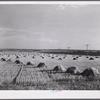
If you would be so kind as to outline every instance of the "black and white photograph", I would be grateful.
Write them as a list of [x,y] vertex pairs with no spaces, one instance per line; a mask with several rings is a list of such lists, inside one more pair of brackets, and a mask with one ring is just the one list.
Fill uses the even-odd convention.
[[67,3],[51,4],[43,3],[35,4],[0,4],[0,90],[60,90],[100,90],[100,4],[76,4],[78,3],[73,4]]

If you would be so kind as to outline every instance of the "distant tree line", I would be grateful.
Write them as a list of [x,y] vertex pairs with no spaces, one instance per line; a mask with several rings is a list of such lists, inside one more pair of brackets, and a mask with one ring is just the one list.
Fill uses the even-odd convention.
[[44,53],[48,53],[61,54],[66,54],[79,55],[85,55],[96,56],[100,56],[100,50],[87,50],[89,51],[85,50],[73,50],[75,49],[71,50],[59,49],[60,50],[56,49],[57,50],[53,49],[55,50],[51,49],[46,50],[48,49],[44,50],[46,49],[40,51]]

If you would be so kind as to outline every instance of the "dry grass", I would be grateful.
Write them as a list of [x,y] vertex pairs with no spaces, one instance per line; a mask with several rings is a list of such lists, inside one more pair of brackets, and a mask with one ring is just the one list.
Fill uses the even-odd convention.
[[[33,57],[34,55],[34,57],[33,61],[35,62],[34,66],[31,65],[29,66],[21,64],[14,64],[14,62],[0,62],[0,90],[100,90],[100,75],[95,76],[95,78],[84,78],[81,76],[74,75],[70,75],[66,73],[56,72],[51,72],[51,73],[47,71],[48,72],[44,71],[43,72],[40,70],[44,70],[41,68],[36,68],[37,65],[41,62],[42,62],[46,63],[47,67],[46,71],[47,70],[51,70],[57,65],[62,64],[66,69],[71,66],[73,66],[77,67],[80,71],[80,72],[84,70],[85,68],[92,67],[98,68],[99,72],[100,70],[100,58],[95,58],[95,60],[93,60],[89,61],[89,58],[87,58],[84,56],[78,59],[73,61],[73,57],[70,55],[71,56],[66,56],[66,58],[61,60],[58,60],[58,58],[62,58],[66,55],[50,55],[51,57],[50,57],[47,55],[39,54],[37,53],[32,55],[32,53],[28,53],[24,52],[24,53],[21,52],[20,54],[18,53],[13,52],[13,53],[22,57],[23,56],[30,56],[29,58]],[[22,65],[22,68],[18,76],[17,77],[15,76],[17,75],[19,70]],[[14,84],[13,81],[15,77],[16,77],[16,80]],[[41,56],[44,56],[44,59],[41,58]],[[52,56],[55,58],[51,59]],[[9,54],[10,56],[10,53],[6,53]]]
[[99,78],[99,80],[96,76],[96,78],[92,80],[88,80],[85,78],[79,77],[81,76],[77,77],[79,76],[74,76],[73,75],[71,76],[68,78],[67,76],[65,79],[65,75],[63,78],[63,76],[61,77],[60,75],[59,79],[56,75],[55,79],[52,79],[52,77],[50,81],[46,81],[45,84],[42,80],[41,83],[40,82],[39,84],[40,80],[39,81],[35,80],[33,83],[31,82],[24,81],[24,82],[17,84],[19,83],[13,84],[9,84],[5,83],[7,84],[4,83],[1,87],[0,85],[0,89],[4,89],[8,90],[6,89],[15,90],[13,89],[18,90],[100,90],[100,76],[98,76]]
[[[96,76],[94,79],[90,80],[89,80],[86,78],[84,78],[81,76],[70,75],[70,77],[68,74],[62,73],[51,73],[51,77],[49,73],[49,76],[48,77],[48,73],[44,72],[36,71],[31,70],[31,74],[30,71],[28,74],[29,68],[28,71],[27,69],[23,69],[23,70],[20,76],[17,77],[17,80],[15,84],[13,84],[6,80],[1,84],[3,85],[0,85],[0,89],[3,90],[100,90],[100,76]],[[27,71],[27,73],[25,72]]]

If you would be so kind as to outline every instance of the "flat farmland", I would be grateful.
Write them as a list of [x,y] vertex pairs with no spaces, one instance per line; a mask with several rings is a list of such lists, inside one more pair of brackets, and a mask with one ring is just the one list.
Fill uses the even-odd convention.
[[[96,77],[91,80],[81,75],[72,75],[62,71],[53,71],[53,70],[55,67],[60,65],[67,70],[68,68],[73,66],[77,68],[80,73],[81,73],[87,68],[96,68],[100,73],[100,57],[98,56],[89,56],[77,55],[59,54],[54,54],[35,52],[21,52],[15,51],[17,52],[11,52],[8,51],[4,52],[0,52],[0,89],[3,90],[99,90],[100,88],[100,74],[94,76]],[[38,68],[39,64],[41,65],[40,67],[39,66]],[[42,63],[42,66],[41,64],[40,63]]]

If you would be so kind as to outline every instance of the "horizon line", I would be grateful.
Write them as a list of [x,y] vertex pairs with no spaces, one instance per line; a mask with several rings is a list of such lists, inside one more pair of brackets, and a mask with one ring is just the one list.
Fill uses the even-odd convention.
[[[27,49],[29,48],[0,48],[0,50],[22,50],[20,49],[27,50],[86,50],[88,49],[67,49],[66,47],[66,49],[62,48],[39,48],[41,49],[37,48],[33,49],[31,48]],[[100,51],[100,49],[89,49],[87,50],[89,51]]]

